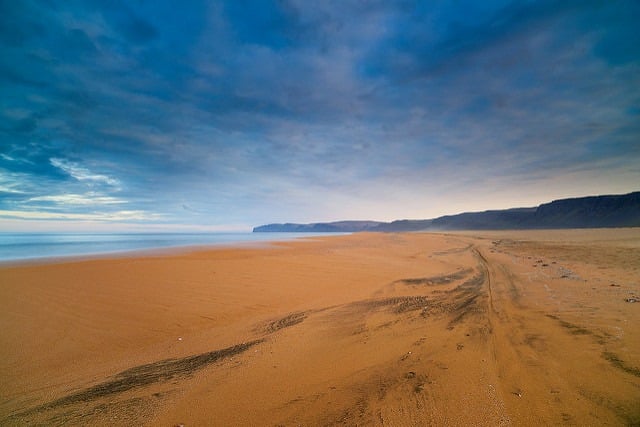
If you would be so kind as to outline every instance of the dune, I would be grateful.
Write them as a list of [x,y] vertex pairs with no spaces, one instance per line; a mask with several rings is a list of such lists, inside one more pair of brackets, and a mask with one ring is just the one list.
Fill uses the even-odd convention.
[[394,425],[640,425],[640,228],[622,229],[454,232],[448,233],[362,233],[278,243],[267,247],[217,248],[122,257],[6,265],[0,268],[0,425]]

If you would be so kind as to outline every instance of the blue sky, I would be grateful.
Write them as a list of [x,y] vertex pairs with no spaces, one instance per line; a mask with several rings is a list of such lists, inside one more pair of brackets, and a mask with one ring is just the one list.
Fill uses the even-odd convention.
[[429,218],[458,212],[533,205],[559,198],[640,190],[640,3],[636,1],[403,1],[331,0],[216,1],[20,0],[0,3],[0,230],[244,230],[263,223],[369,219]]

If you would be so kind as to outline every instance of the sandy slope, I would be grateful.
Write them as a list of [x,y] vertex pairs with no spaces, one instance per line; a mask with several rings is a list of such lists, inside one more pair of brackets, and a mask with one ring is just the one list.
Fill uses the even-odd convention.
[[457,233],[451,234],[362,234],[282,244],[268,249],[224,249],[151,257],[109,259],[1,268],[0,274],[0,425],[60,424],[71,425],[393,425],[640,425],[640,303],[627,302],[640,297],[640,229],[613,230]]

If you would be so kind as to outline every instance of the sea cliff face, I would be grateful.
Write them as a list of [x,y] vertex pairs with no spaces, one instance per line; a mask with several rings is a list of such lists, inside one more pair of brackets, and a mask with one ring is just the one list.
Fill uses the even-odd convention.
[[476,229],[480,230],[497,229],[590,228],[613,227],[640,227],[640,191],[623,195],[607,195],[557,200],[534,207],[464,213],[423,220],[398,220],[391,222],[361,221],[345,221],[324,223],[296,224],[292,223],[263,225],[254,228],[253,232],[347,232],[376,231],[387,232]]
[[552,228],[566,227],[579,228],[612,227],[629,227],[640,226],[640,191],[620,196],[598,196],[575,199],[563,199],[540,205],[536,210],[534,221],[542,225],[546,225]]

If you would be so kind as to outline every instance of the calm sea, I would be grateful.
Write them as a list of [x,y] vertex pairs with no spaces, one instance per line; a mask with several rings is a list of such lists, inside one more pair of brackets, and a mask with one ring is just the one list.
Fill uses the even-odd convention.
[[205,246],[238,243],[284,240],[288,240],[318,235],[341,234],[345,233],[250,233],[245,233],[132,233],[110,234],[62,233],[0,233],[0,261],[30,260],[30,259],[109,254],[134,251],[193,246]]

